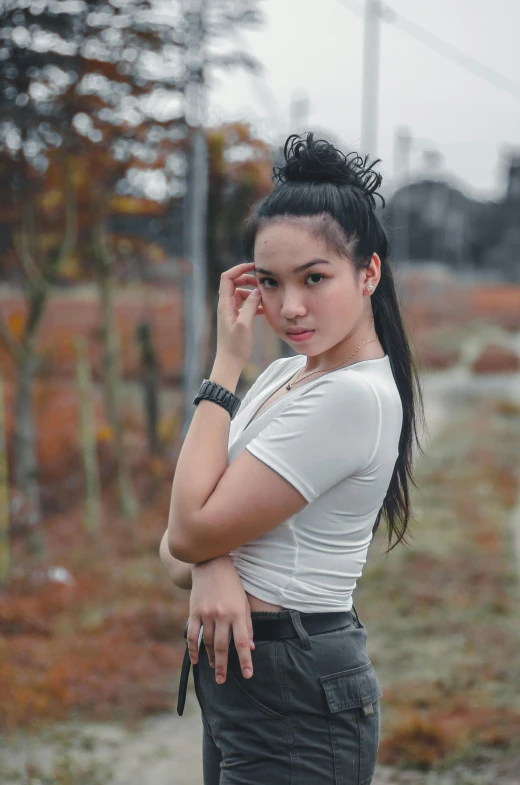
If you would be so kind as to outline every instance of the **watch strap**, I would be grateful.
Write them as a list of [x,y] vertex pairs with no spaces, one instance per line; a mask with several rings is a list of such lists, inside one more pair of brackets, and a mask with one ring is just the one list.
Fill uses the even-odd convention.
[[210,400],[220,405],[228,411],[233,420],[241,404],[241,400],[235,395],[220,384],[204,379],[193,402],[196,406],[202,400]]

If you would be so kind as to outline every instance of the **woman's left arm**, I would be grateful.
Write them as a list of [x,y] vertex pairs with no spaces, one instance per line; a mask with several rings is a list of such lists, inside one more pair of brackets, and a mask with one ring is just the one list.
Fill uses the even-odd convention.
[[[183,534],[187,534],[190,523],[205,505],[228,466],[228,446],[230,422],[230,415],[228,411],[211,401],[201,399],[194,414],[177,461],[172,488],[168,527],[168,540],[171,552],[182,551]],[[209,380],[221,385],[234,394],[242,369],[230,360],[217,356]]]
[[187,590],[192,590],[192,565],[178,560],[171,555],[168,546],[168,534],[166,530],[161,541],[159,551],[161,561],[173,583],[178,587]]
[[[211,401],[201,400],[194,415],[179,456],[173,482],[168,525],[168,544],[171,554],[180,561],[195,564],[229,553],[242,544],[254,540],[301,510],[307,503],[305,496],[277,471],[245,450],[228,466],[229,412]],[[216,357],[210,379],[233,392],[253,348],[253,322],[255,315],[262,313],[259,296],[249,290],[236,288],[234,284],[251,283],[256,279],[244,272],[251,266],[244,263],[221,275],[221,295],[218,308],[218,340]],[[245,300],[239,310],[238,300]]]
[[[211,401],[201,400],[198,405],[183,444],[177,463],[173,482],[168,527],[169,552],[183,551],[182,542],[194,518],[202,509],[213,492],[228,466],[228,447],[230,416],[228,411]],[[235,288],[240,284],[253,284],[257,279],[249,273],[254,265],[247,263],[232,268],[221,276],[221,295],[218,308],[218,335],[216,356],[209,380],[221,385],[234,394],[242,371],[252,352],[253,326],[254,315],[262,313],[260,298],[247,289]]]

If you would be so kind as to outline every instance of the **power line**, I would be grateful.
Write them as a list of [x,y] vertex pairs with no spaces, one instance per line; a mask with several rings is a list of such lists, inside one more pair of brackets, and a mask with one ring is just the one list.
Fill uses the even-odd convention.
[[341,5],[356,15],[363,17],[364,15],[364,10],[362,4],[356,0],[337,0]]
[[[391,7],[385,4],[380,4],[382,21],[394,25],[408,35],[434,51],[462,67],[496,87],[503,90],[516,99],[520,99],[520,83],[496,71],[487,65],[467,54],[454,45],[448,42],[419,25],[394,11]],[[363,5],[357,0],[337,0],[337,2],[347,10],[359,16],[363,16]]]

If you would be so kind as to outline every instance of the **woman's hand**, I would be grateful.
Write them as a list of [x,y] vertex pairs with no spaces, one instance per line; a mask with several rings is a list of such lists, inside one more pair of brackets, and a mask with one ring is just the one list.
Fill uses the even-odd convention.
[[257,278],[248,272],[254,268],[254,263],[245,263],[232,267],[221,275],[219,292],[220,296],[217,311],[217,355],[231,358],[243,367],[250,358],[253,348],[253,327],[255,315],[263,315],[260,290],[238,288],[240,284],[257,286]]
[[198,663],[198,642],[201,626],[203,626],[203,640],[206,647],[210,663],[215,669],[217,683],[223,683],[226,678],[230,635],[232,631],[244,678],[251,678],[253,671],[251,653],[253,634],[250,606],[243,586],[231,559],[227,554],[192,566],[192,588],[190,600],[190,611],[187,638],[191,663]]

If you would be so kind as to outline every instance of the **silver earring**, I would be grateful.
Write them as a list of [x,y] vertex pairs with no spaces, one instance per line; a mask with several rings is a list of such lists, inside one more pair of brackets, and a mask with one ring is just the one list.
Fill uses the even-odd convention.
[[365,287],[371,292],[373,291],[375,287],[374,286],[372,283],[369,284]]

